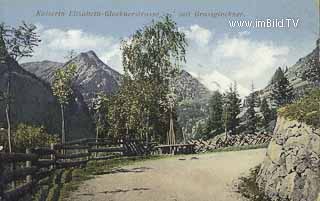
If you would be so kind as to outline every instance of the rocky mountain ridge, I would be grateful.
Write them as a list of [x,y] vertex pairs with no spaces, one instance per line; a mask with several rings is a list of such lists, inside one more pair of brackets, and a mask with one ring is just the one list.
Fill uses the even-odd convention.
[[90,106],[95,94],[99,92],[103,92],[109,95],[115,93],[119,89],[121,78],[121,74],[114,70],[110,67],[101,61],[93,51],[90,51],[81,53],[77,56],[71,60],[64,64],[62,63],[50,61],[34,62],[30,62],[22,64],[22,67],[48,82],[48,83],[52,83],[55,71],[60,68],[65,68],[70,62],[74,63],[77,67],[77,73],[75,81],[75,87],[79,90],[83,97],[86,103]]
[[[295,96],[302,96],[306,90],[311,88],[314,87],[314,83],[309,82],[303,79],[303,75],[310,67],[315,60],[319,58],[319,51],[320,39],[316,42],[316,46],[311,53],[301,58],[292,66],[288,68],[285,72],[285,74],[289,81],[293,87],[294,91]],[[270,82],[265,88],[257,92],[262,97],[270,98],[272,89],[272,85]]]

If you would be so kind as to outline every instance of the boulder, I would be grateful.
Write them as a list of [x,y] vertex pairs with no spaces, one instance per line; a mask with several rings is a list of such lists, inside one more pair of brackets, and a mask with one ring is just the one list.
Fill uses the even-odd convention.
[[273,201],[287,200],[292,201],[320,201],[320,129],[315,129],[303,123],[292,120],[288,120],[282,117],[279,117],[274,132],[273,137],[268,147],[266,156],[258,174],[256,182],[261,190]]

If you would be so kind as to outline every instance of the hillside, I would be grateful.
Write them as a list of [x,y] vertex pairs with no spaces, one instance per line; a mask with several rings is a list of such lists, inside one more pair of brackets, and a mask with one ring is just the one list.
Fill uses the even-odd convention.
[[[56,134],[61,133],[61,127],[60,108],[58,103],[52,93],[50,86],[30,72],[28,72],[22,68],[14,60],[7,60],[6,64],[0,64],[0,90],[5,92],[6,88],[8,75],[8,65],[12,70],[12,95],[13,99],[11,111],[12,119],[12,123],[15,127],[19,123],[24,123],[38,126],[42,125],[46,127],[49,133]],[[88,109],[84,103],[81,96],[77,95],[76,98],[72,98],[70,105],[66,111],[66,127],[67,139],[75,139],[92,136],[93,130],[93,125],[90,123],[91,119],[88,113]],[[0,127],[6,127],[5,114],[5,105],[3,101],[0,104]]]
[[[319,53],[319,48],[317,45],[316,48],[310,53],[304,57],[300,58],[293,66],[289,67],[285,73],[289,81],[292,85],[294,89],[294,93],[300,97],[304,94],[305,90],[309,88],[312,88],[315,83],[311,83],[302,79],[303,75],[310,67],[318,57]],[[270,82],[263,90],[259,91],[259,94],[263,97],[270,97],[271,93],[272,86]],[[320,44],[320,38],[317,42],[317,44]]]
[[188,139],[193,138],[196,134],[198,130],[208,117],[208,110],[207,105],[209,97],[210,97],[211,91],[198,80],[185,70],[182,70],[180,74],[175,81],[175,89],[178,96],[178,100],[177,113],[178,115],[177,120],[181,129],[180,132],[181,132],[180,136],[184,136],[184,138]]
[[181,70],[180,74],[177,77],[174,82],[175,90],[176,95],[179,97],[179,101],[190,99],[202,99],[208,97],[210,93],[209,89],[205,86],[197,79],[191,75],[191,74],[184,70]]

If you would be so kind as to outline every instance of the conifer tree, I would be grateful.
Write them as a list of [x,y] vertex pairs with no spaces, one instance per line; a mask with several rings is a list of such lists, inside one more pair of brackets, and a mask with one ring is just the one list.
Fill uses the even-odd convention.
[[254,92],[254,86],[252,83],[252,88],[251,93],[248,98],[247,101],[248,108],[246,112],[246,133],[251,134],[255,134],[257,129],[258,118],[255,110],[256,104],[256,100],[257,98],[255,93]]
[[238,116],[240,113],[240,108],[241,100],[238,93],[236,83],[228,89],[230,90],[228,91],[224,94],[223,118],[226,135],[226,140],[229,133],[233,135],[237,133],[237,128],[239,125],[239,120]]
[[262,114],[262,117],[261,122],[262,126],[266,129],[268,129],[269,125],[269,123],[272,119],[272,112],[266,99],[267,98],[263,98],[261,102],[260,110]]
[[289,81],[280,67],[277,71],[278,72],[277,77],[274,81],[272,88],[272,98],[276,107],[280,107],[283,106],[292,102],[294,97],[293,92],[293,88],[289,82]]
[[211,97],[209,101],[209,118],[207,124],[206,130],[207,136],[208,138],[213,137],[214,137],[214,135],[221,133],[223,129],[223,121],[222,117],[223,109],[223,98],[222,94],[218,91],[215,91]]
[[280,80],[284,75],[284,73],[281,67],[278,67],[278,68],[275,72],[271,79],[270,83],[273,84],[274,84]]

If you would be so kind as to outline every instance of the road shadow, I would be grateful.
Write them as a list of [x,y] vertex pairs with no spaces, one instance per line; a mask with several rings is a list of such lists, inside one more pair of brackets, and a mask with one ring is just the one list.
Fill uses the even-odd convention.
[[153,169],[149,167],[138,167],[136,168],[129,169],[123,168],[117,168],[109,171],[105,171],[97,173],[96,174],[96,175],[111,174],[127,173],[142,173],[146,171],[147,170]]
[[84,196],[94,196],[94,194],[92,193],[82,193],[77,195]]
[[125,189],[119,189],[108,191],[98,192],[100,193],[109,194],[124,193],[125,193],[133,191],[147,191],[152,189],[148,188],[141,187],[141,188]]

